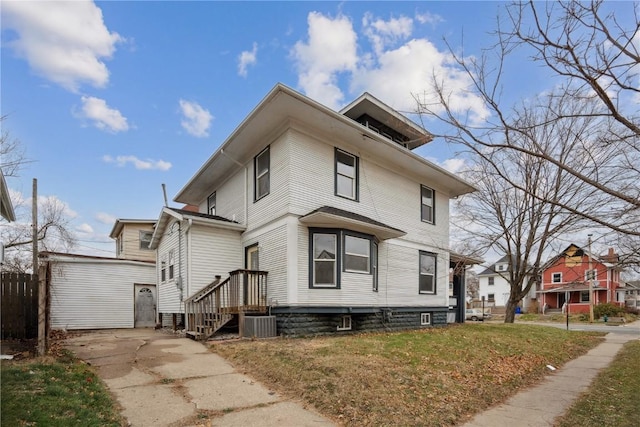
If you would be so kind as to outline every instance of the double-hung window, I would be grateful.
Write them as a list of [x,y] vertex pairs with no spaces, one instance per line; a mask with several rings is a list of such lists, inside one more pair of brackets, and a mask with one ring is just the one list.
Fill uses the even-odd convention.
[[491,286],[495,285],[495,278],[493,277],[488,277],[488,285]]
[[350,272],[370,273],[370,264],[371,240],[350,235],[345,235],[344,240],[344,270]]
[[270,193],[270,152],[269,147],[267,147],[255,157],[254,162],[254,201],[257,201]]
[[419,294],[436,294],[436,268],[437,258],[436,254],[420,251],[419,254]]
[[337,258],[338,248],[338,234],[313,233],[313,238],[313,276],[312,285],[315,287],[330,287],[335,288],[339,287]]
[[560,272],[556,272],[558,273],[552,273],[552,283],[561,283],[562,281],[562,273]]
[[173,279],[174,277],[174,269],[175,257],[175,253],[173,249],[169,251],[169,255],[168,260],[169,258],[168,276],[169,280]]
[[212,216],[216,215],[216,192],[213,192],[207,199],[207,213]]
[[584,291],[581,291],[580,294],[580,302],[588,302],[590,301],[589,292],[588,290]]
[[336,148],[335,151],[335,194],[338,196],[358,201],[358,173],[359,161],[358,157]]
[[161,282],[163,282],[163,284],[166,280],[166,267],[167,265],[166,256],[165,254],[162,258],[161,263]]
[[585,280],[587,281],[592,280],[596,280],[597,278],[597,270],[593,269],[594,270],[585,270]]
[[149,244],[150,244],[153,233],[154,232],[148,231],[140,231],[139,234],[139,248],[142,250],[149,250]]
[[435,215],[434,211],[435,203],[435,197],[434,190],[425,186],[421,186],[421,220],[428,223],[435,224]]

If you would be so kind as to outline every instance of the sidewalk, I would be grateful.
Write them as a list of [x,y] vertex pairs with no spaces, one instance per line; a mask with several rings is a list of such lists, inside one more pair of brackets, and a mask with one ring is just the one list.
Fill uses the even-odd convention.
[[591,350],[585,355],[571,361],[549,375],[537,386],[521,391],[502,404],[477,415],[462,427],[500,427],[504,426],[533,427],[553,426],[555,418],[562,416],[578,397],[582,393],[587,390],[599,371],[608,366],[625,343],[631,340],[640,339],[640,320],[618,328],[630,328],[638,332],[634,334],[610,332],[605,337],[605,341]]
[[239,373],[224,359],[210,352],[200,343],[151,329],[130,329],[92,331],[66,339],[65,346],[79,357],[97,368],[98,373],[122,407],[121,412],[132,426],[148,427],[215,426],[333,426],[332,422],[313,412],[304,408],[301,403],[292,401],[268,389],[246,376]]

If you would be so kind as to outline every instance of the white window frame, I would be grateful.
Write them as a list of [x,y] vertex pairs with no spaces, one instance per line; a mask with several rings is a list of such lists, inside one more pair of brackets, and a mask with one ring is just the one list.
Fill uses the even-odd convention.
[[[420,194],[421,200],[421,221],[426,223],[435,224],[435,191],[431,188],[421,184]],[[429,212],[429,217],[425,218],[425,208],[427,208],[427,212]],[[430,196],[425,196],[425,191],[430,192]]]
[[[264,150],[259,153],[254,159],[254,202],[258,201],[266,196],[270,193],[270,171],[271,167],[270,162],[270,148],[268,145]],[[267,167],[266,171],[259,171],[258,166],[261,160],[265,155],[267,160]],[[261,179],[266,179],[267,183],[265,192],[260,194],[260,188],[259,183]]]
[[[554,272],[553,274],[552,272],[551,281],[553,283],[562,283],[562,272]],[[556,280],[556,277],[558,277],[558,280]]]
[[[313,277],[312,284],[312,288],[340,288],[338,261],[340,257],[339,250],[339,233],[329,231],[325,232],[316,232],[318,231],[312,233],[312,239],[311,243],[312,247],[312,266],[313,271],[311,273]],[[316,247],[316,236],[331,236],[334,240],[334,259],[323,259],[315,257]],[[333,262],[333,276],[336,283],[317,283],[316,264],[318,262],[328,263]]]
[[431,325],[431,313],[421,313],[421,320],[420,324],[423,326],[427,325]]
[[[597,280],[597,269],[587,270],[589,269],[585,270],[585,281],[593,280]],[[591,278],[591,271],[593,275]]]
[[488,277],[488,286],[494,286],[495,284],[495,277],[491,276],[492,277]]
[[210,215],[215,216],[216,214],[216,192],[213,192],[212,194],[208,196],[207,201],[207,213]]
[[339,331],[343,331],[350,330],[352,329],[352,320],[351,315],[343,315],[341,318],[340,323],[337,327],[338,332]]
[[175,261],[175,253],[174,249],[169,250],[168,261],[168,280],[170,280],[174,279],[175,275],[175,267],[174,269]]
[[[151,250],[149,247],[153,234],[153,232],[151,231],[141,231],[143,230],[139,231],[139,249],[142,250]],[[144,236],[148,236],[147,240]],[[146,245],[144,244],[146,241]]]
[[[588,303],[590,300],[590,294],[588,290],[584,290],[586,291],[580,291],[580,302],[583,303]],[[586,299],[582,297],[585,295],[585,292],[587,297]]]
[[[419,294],[424,295],[435,295],[437,290],[437,254],[429,252],[423,251],[419,251],[419,279],[418,288]],[[423,255],[433,259],[434,265],[434,269],[433,273],[422,273],[422,265]],[[421,290],[421,282],[423,277],[431,276],[431,280],[432,290]]]
[[[348,272],[361,273],[369,274],[371,270],[371,241],[370,239],[352,235],[346,233],[344,236],[344,271]],[[347,239],[355,239],[367,242],[366,249],[367,247],[366,254],[361,254],[353,252],[348,252],[347,247]],[[348,256],[356,257],[366,259],[366,266],[367,266],[365,270],[360,270],[353,268],[349,268],[347,255]]]
[[[359,164],[359,159],[358,157],[343,150],[336,148],[335,151],[335,195],[352,200],[358,201],[358,186]],[[340,176],[351,181],[351,194],[344,194],[340,192],[338,181]],[[353,166],[340,161],[339,158],[340,155],[353,159]],[[349,174],[345,168],[353,168],[352,174]],[[340,165],[344,165],[344,168],[341,168]]]

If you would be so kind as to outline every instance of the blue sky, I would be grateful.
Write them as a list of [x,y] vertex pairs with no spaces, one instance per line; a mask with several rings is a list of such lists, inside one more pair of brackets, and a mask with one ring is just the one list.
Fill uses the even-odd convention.
[[[115,254],[115,245],[108,236],[116,218],[156,218],[163,204],[161,184],[166,183],[170,200],[233,130],[278,81],[338,110],[366,90],[400,111],[413,111],[412,93],[428,92],[428,77],[435,75],[450,84],[460,110],[469,109],[477,120],[487,117],[482,104],[463,90],[469,83],[453,65],[443,38],[466,55],[480,55],[481,48],[490,46],[498,12],[505,4],[496,2],[87,2],[47,3],[2,1],[1,100],[2,128],[22,143],[30,162],[18,176],[7,179],[14,203],[29,199],[32,178],[38,178],[40,196],[54,197],[65,203],[80,243],[73,252],[107,256]],[[519,91],[506,94],[511,97],[534,95],[550,84],[544,70],[523,58],[509,69]],[[420,154],[454,171],[462,165],[454,149],[436,141],[421,149]]]

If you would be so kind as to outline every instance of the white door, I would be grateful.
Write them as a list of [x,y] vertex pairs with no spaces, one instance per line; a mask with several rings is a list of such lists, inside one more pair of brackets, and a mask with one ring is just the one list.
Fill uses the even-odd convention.
[[154,327],[156,324],[156,285],[141,285],[137,284],[134,285],[135,301],[135,327]]

